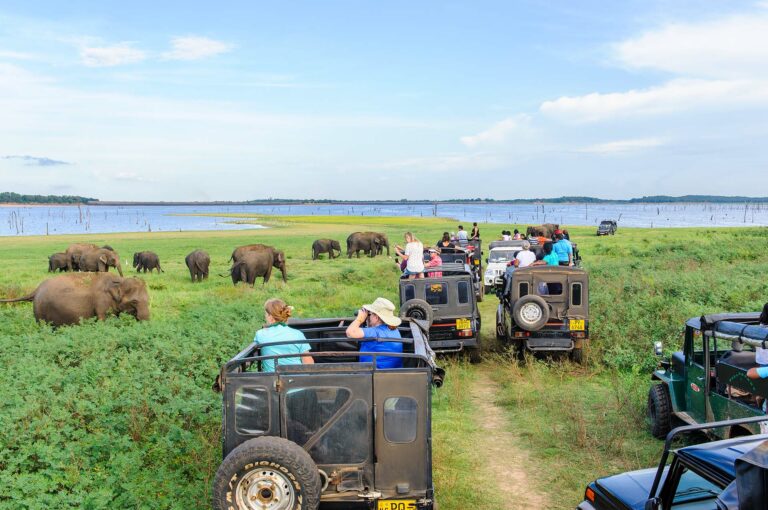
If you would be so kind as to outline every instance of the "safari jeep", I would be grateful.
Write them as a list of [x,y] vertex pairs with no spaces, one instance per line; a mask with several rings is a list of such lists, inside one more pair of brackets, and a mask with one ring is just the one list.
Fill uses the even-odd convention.
[[467,351],[472,362],[480,362],[481,354],[480,334],[481,320],[474,289],[474,275],[468,271],[449,266],[428,268],[425,279],[409,279],[401,277],[399,287],[401,317],[422,320],[429,324],[429,345],[434,351],[443,353]]
[[[213,486],[213,507],[218,510],[313,510],[322,509],[431,510],[436,508],[432,476],[431,387],[441,385],[445,371],[437,367],[420,325],[415,321],[404,322],[400,329],[404,353],[364,353],[350,350],[351,343],[356,350],[358,341],[346,338],[344,332],[352,319],[289,320],[289,325],[304,332],[315,359],[315,364],[281,365],[279,360],[293,355],[261,356],[258,347],[253,343],[223,366],[215,387],[223,393],[223,461],[217,471]],[[404,368],[377,370],[375,360],[381,355],[402,357]],[[260,361],[275,359],[276,372],[258,372]],[[374,362],[359,362],[361,354],[373,355]],[[320,350],[319,345],[326,347],[337,345],[339,350]],[[358,356],[358,361],[348,362],[349,356]]]
[[531,266],[515,269],[509,277],[504,277],[504,285],[498,287],[499,303],[496,316],[496,328],[498,338],[515,346],[518,356],[522,357],[527,350],[534,353],[562,351],[570,353],[571,359],[579,363],[583,362],[583,348],[589,337],[589,287],[587,271],[577,267],[555,266]]
[[[702,444],[697,444],[670,451],[673,440],[683,433],[710,430],[729,429],[754,425],[756,418],[751,418],[680,427],[669,433],[658,467],[619,474],[598,479],[588,485],[585,491],[584,500],[577,506],[577,510],[755,510],[768,508],[768,435],[741,437]],[[667,464],[671,452],[672,460]]]
[[[704,316],[690,319],[686,322],[683,350],[672,354],[671,358],[661,361],[659,369],[652,374],[652,380],[659,383],[651,385],[649,390],[647,412],[651,433],[658,438],[663,438],[672,427],[672,417],[691,424],[735,418],[765,415],[760,405],[768,396],[768,379],[753,380],[746,377],[746,373],[750,368],[757,367],[754,348],[764,345],[768,346],[768,327],[759,326],[759,313],[730,313]],[[714,437],[731,437],[761,432],[757,424],[731,426],[713,431]],[[661,344],[656,345],[657,353],[661,353]]]
[[[469,241],[465,248],[460,247],[452,248],[440,248],[440,255],[443,266],[453,267],[458,264],[459,268],[465,270],[471,274],[473,278],[473,285],[478,303],[483,300],[483,290],[480,276],[482,271],[480,255],[482,253],[477,241]],[[429,253],[427,249],[424,250],[424,261],[429,262]]]

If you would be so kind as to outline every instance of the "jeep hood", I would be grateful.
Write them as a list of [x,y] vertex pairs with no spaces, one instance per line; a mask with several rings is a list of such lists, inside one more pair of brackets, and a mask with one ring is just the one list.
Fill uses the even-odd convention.
[[[621,501],[623,507],[635,509],[643,509],[658,468],[649,468],[643,470],[633,471],[599,479],[595,483],[601,495],[607,499],[613,501]],[[667,470],[666,468],[660,484],[662,484],[666,476]]]

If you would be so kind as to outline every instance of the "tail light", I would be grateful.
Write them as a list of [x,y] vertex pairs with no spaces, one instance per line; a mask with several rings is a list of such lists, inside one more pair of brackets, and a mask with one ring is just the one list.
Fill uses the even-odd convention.
[[571,334],[572,338],[585,338],[586,336],[585,332],[572,332]]
[[458,336],[461,337],[469,337],[473,336],[473,332],[470,328],[469,330],[461,330],[458,332]]
[[530,336],[530,332],[524,331],[515,331],[513,335],[514,338],[523,338],[528,337]]

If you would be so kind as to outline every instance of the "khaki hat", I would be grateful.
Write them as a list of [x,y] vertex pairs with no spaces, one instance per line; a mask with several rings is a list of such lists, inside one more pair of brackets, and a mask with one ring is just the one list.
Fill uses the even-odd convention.
[[389,300],[379,297],[371,304],[366,304],[362,306],[362,308],[377,315],[383,322],[389,326],[399,326],[402,322],[400,318],[394,315],[395,305]]

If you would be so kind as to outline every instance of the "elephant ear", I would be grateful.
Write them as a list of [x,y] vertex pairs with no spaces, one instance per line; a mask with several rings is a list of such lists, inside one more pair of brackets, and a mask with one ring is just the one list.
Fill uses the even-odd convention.
[[107,264],[108,260],[107,256],[104,254],[103,254],[99,256],[99,259],[102,263]]
[[278,251],[276,257],[277,257],[277,261],[281,263],[285,262],[285,255],[282,251]]
[[113,299],[115,303],[119,303],[122,297],[122,291],[121,282],[117,281],[114,281],[109,284],[109,286],[107,290],[110,295]]

